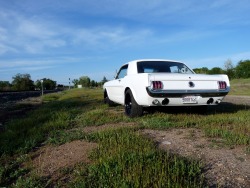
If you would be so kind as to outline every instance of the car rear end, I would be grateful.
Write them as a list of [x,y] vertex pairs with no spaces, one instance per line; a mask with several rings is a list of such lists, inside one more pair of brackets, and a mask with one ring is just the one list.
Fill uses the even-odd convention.
[[220,103],[230,90],[230,84],[227,75],[210,75],[188,74],[184,74],[172,73],[168,74],[164,73],[153,73],[148,75],[148,87],[145,88],[147,92],[148,96],[148,106],[191,106],[212,105],[216,105]]

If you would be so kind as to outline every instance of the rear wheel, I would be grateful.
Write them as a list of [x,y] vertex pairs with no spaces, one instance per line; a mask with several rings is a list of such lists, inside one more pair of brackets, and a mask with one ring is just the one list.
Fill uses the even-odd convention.
[[131,90],[127,90],[125,93],[125,114],[130,117],[138,117],[143,115],[143,107],[137,104],[137,103],[134,98],[132,93]]

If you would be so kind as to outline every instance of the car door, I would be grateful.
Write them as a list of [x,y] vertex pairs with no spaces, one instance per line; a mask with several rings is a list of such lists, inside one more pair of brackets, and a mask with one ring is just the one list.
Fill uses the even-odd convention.
[[124,79],[127,75],[127,73],[128,65],[125,65],[121,67],[115,78],[115,80],[113,80],[112,87],[112,95],[111,100],[113,100],[115,102],[119,102],[117,103],[123,104],[124,102]]

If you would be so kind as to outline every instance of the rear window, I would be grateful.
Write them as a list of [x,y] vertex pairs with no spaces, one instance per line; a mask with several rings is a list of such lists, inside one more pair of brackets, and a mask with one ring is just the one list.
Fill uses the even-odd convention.
[[188,68],[185,64],[181,63],[174,62],[168,61],[140,61],[142,62],[137,62],[137,65],[138,73],[176,73],[189,74],[193,74],[193,71]]

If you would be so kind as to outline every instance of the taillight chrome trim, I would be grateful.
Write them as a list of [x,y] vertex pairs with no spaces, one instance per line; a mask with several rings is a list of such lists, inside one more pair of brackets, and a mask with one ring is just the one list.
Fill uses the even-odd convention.
[[227,88],[227,83],[224,81],[218,81],[218,89],[221,90],[226,90]]
[[150,86],[152,90],[162,90],[163,88],[163,83],[160,81],[151,81],[151,86]]

